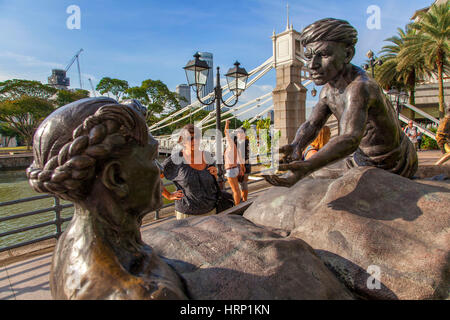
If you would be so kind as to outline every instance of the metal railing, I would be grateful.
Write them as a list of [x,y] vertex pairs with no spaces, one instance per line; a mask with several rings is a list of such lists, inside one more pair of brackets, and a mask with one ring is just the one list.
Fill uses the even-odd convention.
[[12,205],[50,198],[54,198],[54,205],[50,207],[4,217],[0,217],[0,223],[4,223],[5,221],[9,221],[31,216],[38,215],[49,212],[54,212],[55,216],[54,220],[32,225],[27,226],[12,230],[0,233],[0,239],[10,235],[17,234],[53,225],[56,227],[56,232],[50,235],[44,236],[21,242],[8,246],[0,247],[0,252],[1,252],[13,249],[53,238],[58,239],[62,233],[62,223],[72,220],[72,217],[63,218],[61,215],[62,210],[68,208],[73,207],[73,203],[65,204],[61,204],[58,197],[51,195],[42,195],[22,199],[9,201],[0,203],[0,208]]
[[[41,223],[25,226],[12,230],[0,233],[0,240],[5,237],[15,234],[23,233],[32,230],[54,225],[56,228],[56,232],[50,235],[43,236],[28,240],[19,242],[11,245],[0,247],[0,252],[2,252],[46,240],[59,238],[63,232],[62,228],[62,224],[71,220],[73,216],[62,218],[61,213],[63,209],[74,207],[73,203],[65,204],[61,204],[59,198],[53,195],[46,194],[48,195],[42,195],[4,202],[0,202],[0,208],[18,204],[52,198],[54,199],[54,205],[50,207],[12,215],[10,216],[0,217],[0,223],[2,223],[26,217],[38,215],[49,212],[55,212],[54,220]],[[174,206],[174,202],[172,201],[164,205],[157,210],[146,213],[149,214],[154,213],[154,220],[160,220],[160,210],[173,206]],[[262,179],[257,180],[248,181],[248,184],[252,184],[261,181]],[[252,172],[251,175],[254,175],[266,171],[262,170],[257,172]],[[166,186],[173,185],[173,182],[168,182],[162,185]],[[252,166],[261,165],[265,163],[260,163],[258,164],[252,164]],[[228,187],[223,190],[229,190],[232,189]]]
[[421,115],[431,121],[437,125],[439,125],[439,120],[430,115],[424,111],[412,105],[408,104],[403,104],[403,108],[404,107],[408,108],[417,113]]

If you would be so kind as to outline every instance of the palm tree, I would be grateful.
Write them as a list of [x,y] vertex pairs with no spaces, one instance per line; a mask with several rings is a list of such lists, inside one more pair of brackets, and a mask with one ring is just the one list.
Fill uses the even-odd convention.
[[385,40],[392,43],[384,46],[380,52],[382,54],[381,59],[383,63],[376,71],[376,79],[381,86],[386,89],[389,89],[394,87],[398,89],[405,89],[409,91],[409,103],[413,105],[415,104],[415,88],[417,80],[418,79],[431,74],[425,66],[423,57],[421,55],[412,57],[405,63],[400,64],[398,55],[405,45],[405,39],[414,35],[416,32],[407,25],[404,30],[398,27],[398,36],[394,36]]
[[411,29],[418,31],[414,34],[406,36],[404,45],[398,55],[398,68],[401,69],[410,64],[412,60],[415,60],[419,57],[423,57],[426,67],[437,73],[439,88],[439,115],[442,120],[444,113],[444,105],[443,76],[444,72],[450,68],[449,59],[450,15],[449,11],[450,1],[448,1],[444,4],[440,5],[432,5],[429,11],[420,13],[417,22],[411,24]]

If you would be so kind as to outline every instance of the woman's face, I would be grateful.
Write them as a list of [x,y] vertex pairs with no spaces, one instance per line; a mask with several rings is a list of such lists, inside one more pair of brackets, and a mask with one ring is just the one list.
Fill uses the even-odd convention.
[[139,214],[146,213],[157,209],[162,206],[162,200],[160,186],[160,171],[156,163],[156,159],[158,154],[158,143],[151,135],[149,138],[149,143],[145,146],[135,146],[132,151],[122,162],[124,165],[124,172],[129,189],[128,199],[126,199],[127,205]]
[[183,136],[183,149],[186,150],[190,150],[192,151],[199,150],[200,142],[200,140],[198,136],[194,134],[191,134],[187,132]]

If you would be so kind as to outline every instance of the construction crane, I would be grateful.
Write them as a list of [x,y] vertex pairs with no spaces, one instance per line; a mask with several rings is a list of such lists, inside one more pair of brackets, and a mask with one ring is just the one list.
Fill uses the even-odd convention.
[[79,60],[79,56],[83,50],[84,49],[80,49],[74,56],[71,60],[70,62],[65,69],[66,73],[68,71],[75,61],[76,59],[77,63],[78,70],[80,85],[80,89],[82,89],[82,83],[80,67]]
[[92,82],[91,79],[92,78],[87,79],[89,80],[91,86],[94,96],[95,97],[96,97],[96,93]]

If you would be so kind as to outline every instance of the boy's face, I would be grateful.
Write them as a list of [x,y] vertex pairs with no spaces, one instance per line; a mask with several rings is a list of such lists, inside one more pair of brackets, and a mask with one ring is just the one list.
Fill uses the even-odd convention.
[[349,63],[351,59],[351,55],[349,56],[347,47],[345,44],[331,41],[318,41],[316,42],[308,43],[305,48],[305,56],[307,60],[307,66],[311,71],[311,77],[316,85],[323,85],[333,80],[341,73],[345,66],[345,65]]

